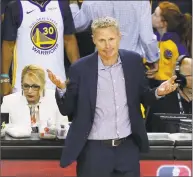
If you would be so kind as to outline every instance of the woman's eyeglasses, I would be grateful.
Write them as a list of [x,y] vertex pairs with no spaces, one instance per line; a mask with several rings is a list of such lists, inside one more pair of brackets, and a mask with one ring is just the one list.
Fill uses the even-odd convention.
[[30,88],[35,91],[38,91],[40,88],[40,86],[35,84],[31,85],[27,84],[23,84],[23,86],[22,84],[23,90],[29,90]]

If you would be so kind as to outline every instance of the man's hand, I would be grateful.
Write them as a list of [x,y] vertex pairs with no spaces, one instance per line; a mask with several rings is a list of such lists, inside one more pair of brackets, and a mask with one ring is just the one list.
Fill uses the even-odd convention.
[[53,82],[52,83],[56,85],[56,87],[58,87],[60,89],[65,89],[68,82],[68,80],[64,82],[63,82],[55,75],[48,69],[47,70],[49,79]]
[[8,82],[3,82],[5,83],[1,83],[1,94],[4,96],[8,95],[12,93],[12,87],[10,83]]
[[170,79],[162,83],[157,89],[157,95],[159,96],[163,96],[168,94],[174,91],[175,91],[178,86],[177,82],[176,84],[175,82],[175,78],[176,80],[177,76],[172,76]]
[[5,83],[1,83],[1,90],[0,88],[1,92],[1,95],[5,96],[11,94],[12,92],[12,87],[10,83],[8,82],[3,82]]
[[148,71],[146,72],[147,78],[151,79],[155,77],[156,72],[157,72],[159,67],[158,62],[154,62],[156,63],[149,63],[151,64],[147,63],[146,66],[148,67]]

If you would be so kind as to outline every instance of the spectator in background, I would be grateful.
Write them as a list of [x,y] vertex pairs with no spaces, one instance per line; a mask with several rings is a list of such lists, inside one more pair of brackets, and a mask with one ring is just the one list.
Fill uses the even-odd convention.
[[[75,32],[72,15],[69,6],[68,1],[48,0],[34,0],[24,1],[14,1],[9,4],[7,10],[6,8],[4,23],[4,31],[2,49],[2,72],[1,77],[9,79],[8,74],[11,64],[14,51],[15,44],[16,44],[15,53],[13,63],[13,83],[14,91],[19,91],[21,88],[20,82],[20,78],[21,72],[23,67],[29,64],[35,64],[40,66],[44,68],[44,69],[51,68],[58,74],[58,76],[64,79],[66,78],[64,66],[64,47],[65,47],[68,57],[72,64],[74,62],[79,58],[79,53],[76,38],[74,34]],[[5,95],[10,93],[12,90],[10,83],[4,83],[3,81],[2,86],[3,94]],[[55,89],[54,85],[48,81],[45,88]]]
[[68,117],[61,115],[57,106],[55,98],[55,91],[51,90],[45,89],[46,80],[45,73],[43,69],[34,65],[30,65],[23,68],[21,79],[22,92],[19,92],[4,96],[2,105],[1,106],[1,112],[9,113],[9,123],[18,126],[18,127],[22,125],[27,127],[31,126],[34,132],[38,132],[39,123],[42,121],[45,123],[48,121],[52,122],[52,124],[58,127],[62,124],[68,124]]
[[[3,30],[3,26],[4,16],[5,10],[7,6],[7,4],[11,1],[13,0],[1,0],[1,26],[0,30],[1,38],[1,44],[0,44],[2,48],[2,43],[3,31],[2,28]],[[0,105],[2,102],[2,96],[3,98],[2,92],[0,92]],[[0,67],[2,64],[2,57],[0,57]],[[11,77],[12,73],[10,69],[9,76],[11,79],[12,75]]]
[[[180,87],[174,92],[168,95],[163,98],[158,100],[150,107],[146,123],[147,131],[150,132],[162,132],[175,133],[179,131],[179,125],[173,124],[170,122],[163,121],[153,114],[154,113],[181,113],[192,114],[192,58],[188,58],[185,56],[180,56],[178,59],[177,65],[175,71],[177,76],[178,76],[177,80],[179,81],[180,85]],[[179,72],[178,70],[179,67]]]
[[155,10],[155,11],[152,16],[153,27],[157,30],[156,31],[155,33],[159,42],[160,53],[159,68],[158,72],[155,74],[154,79],[159,82],[158,83],[154,82],[153,87],[157,86],[161,82],[170,78],[175,67],[177,59],[180,55],[186,55],[188,56],[191,51],[190,52],[191,37],[192,39],[191,30],[192,22],[191,15],[189,14],[182,14],[180,10],[176,4],[168,2],[164,1],[166,2],[161,2],[159,5]]
[[3,22],[4,18],[4,13],[7,6],[7,4],[10,4],[8,3],[14,0],[1,0],[1,24]]
[[[168,2],[171,2],[176,4],[180,9],[182,13],[188,13],[192,14],[192,0],[168,0]],[[154,12],[154,11],[160,2],[165,1],[163,0],[151,0],[152,4],[152,12]]]
[[75,25],[77,32],[83,31],[90,27],[92,21],[100,17],[109,16],[117,19],[120,25],[121,37],[120,48],[134,51],[140,54],[147,59],[148,63],[152,63],[150,65],[151,70],[148,71],[149,75],[153,74],[158,70],[158,66],[156,62],[158,61],[159,57],[157,42],[155,37],[153,33],[151,15],[151,6],[149,1],[83,1],[82,5],[80,10],[76,0],[72,0],[70,5]]

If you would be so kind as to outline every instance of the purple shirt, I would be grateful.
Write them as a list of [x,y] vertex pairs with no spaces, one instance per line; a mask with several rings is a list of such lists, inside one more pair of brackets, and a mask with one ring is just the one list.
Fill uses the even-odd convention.
[[96,106],[93,125],[88,139],[98,140],[109,139],[113,139],[126,137],[131,134],[131,128],[128,109],[126,92],[124,74],[123,75],[122,63],[119,56],[117,63],[111,66],[104,66],[99,56],[98,63],[98,76],[97,93]]

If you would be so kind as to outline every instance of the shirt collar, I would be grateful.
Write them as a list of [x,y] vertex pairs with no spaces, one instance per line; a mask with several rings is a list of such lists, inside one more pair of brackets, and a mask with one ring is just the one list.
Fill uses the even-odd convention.
[[[98,68],[99,70],[103,70],[108,69],[106,68],[111,66],[105,66],[102,61],[100,56],[98,54]],[[121,58],[120,60],[120,56],[118,56],[118,60],[117,63],[116,63],[110,67],[114,67],[122,63]]]
[[156,37],[157,35],[157,40],[159,41],[163,41],[172,40],[178,42],[180,41],[180,39],[179,35],[175,32],[169,32],[163,33],[165,34],[161,37],[159,33],[157,32],[155,32]]

